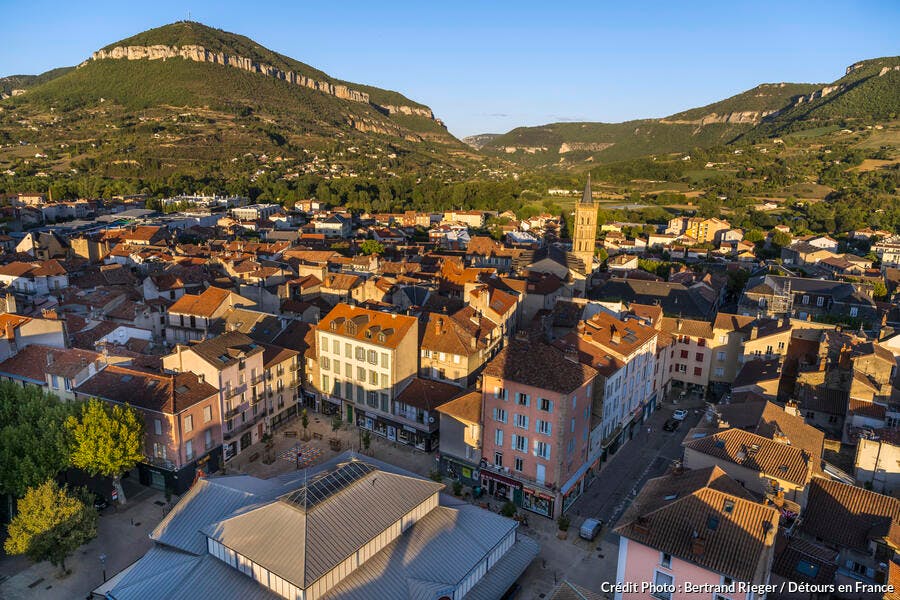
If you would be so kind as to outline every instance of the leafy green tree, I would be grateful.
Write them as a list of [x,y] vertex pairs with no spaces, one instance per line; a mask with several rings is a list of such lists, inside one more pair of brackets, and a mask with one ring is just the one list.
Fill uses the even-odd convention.
[[882,299],[886,297],[888,293],[885,283],[881,280],[879,280],[874,283],[873,288],[873,296],[878,299]]
[[79,416],[70,416],[65,423],[70,435],[71,464],[93,475],[101,475],[113,477],[120,501],[124,504],[125,498],[119,480],[122,474],[132,468],[143,459],[143,441],[144,435],[143,420],[140,414],[129,406],[111,405],[96,399],[91,399],[81,405],[81,410]]
[[763,241],[765,238],[765,234],[761,230],[757,229],[752,229],[746,232],[744,237],[745,241],[752,243],[757,243]]
[[792,240],[791,236],[784,232],[779,230],[774,232],[772,236],[772,243],[780,247],[785,247],[790,245]]
[[373,239],[365,239],[360,245],[360,252],[365,255],[369,255],[374,254],[379,255],[383,254],[385,249],[383,244]]
[[18,513],[10,522],[4,548],[7,553],[14,555],[24,554],[36,562],[46,560],[65,571],[65,560],[75,550],[95,537],[98,516],[83,490],[74,495],[51,479],[29,490],[18,502]]
[[54,476],[69,464],[69,456],[65,433],[65,421],[71,410],[71,405],[64,404],[56,397],[45,394],[35,387],[23,388],[9,382],[2,382],[0,386],[0,493],[15,497],[22,497],[27,490]]

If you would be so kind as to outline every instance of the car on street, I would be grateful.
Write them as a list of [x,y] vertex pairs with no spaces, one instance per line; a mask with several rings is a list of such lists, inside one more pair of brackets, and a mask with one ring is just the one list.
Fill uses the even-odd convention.
[[679,427],[682,421],[671,418],[664,423],[663,428],[666,431],[675,432]]
[[597,536],[601,529],[604,521],[593,518],[588,518],[583,523],[579,531],[579,536],[584,539],[591,541]]
[[672,418],[679,421],[683,421],[687,416],[688,414],[687,410],[681,409],[679,409],[674,411]]

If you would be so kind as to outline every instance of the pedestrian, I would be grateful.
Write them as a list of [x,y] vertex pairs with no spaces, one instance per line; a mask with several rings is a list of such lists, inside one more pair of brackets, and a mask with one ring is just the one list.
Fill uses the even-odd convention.
[[648,425],[647,430],[648,435],[652,433],[652,425]]

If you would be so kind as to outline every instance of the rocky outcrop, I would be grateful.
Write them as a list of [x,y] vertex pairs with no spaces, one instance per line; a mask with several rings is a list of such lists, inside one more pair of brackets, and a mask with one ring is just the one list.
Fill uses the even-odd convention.
[[883,76],[889,72],[893,70],[894,71],[900,71],[900,65],[896,65],[893,67],[888,67],[886,66],[881,69],[878,75],[879,77]]
[[151,46],[119,46],[94,52],[89,60],[117,59],[122,60],[164,60],[176,58],[233,67],[246,71],[265,75],[328,94],[344,100],[368,104],[387,114],[399,114],[420,116],[437,121],[431,110],[426,107],[417,107],[401,105],[378,105],[371,101],[368,93],[353,89],[345,85],[314,79],[293,71],[286,71],[265,63],[261,63],[250,58],[212,51],[198,45],[169,46],[165,45],[153,45]]
[[765,117],[777,111],[771,110],[769,111],[737,111],[723,114],[711,113],[705,115],[699,119],[662,119],[658,122],[666,124],[683,124],[703,126],[710,124],[749,124],[753,125],[757,124]]
[[576,151],[581,151],[598,152],[615,145],[612,143],[591,143],[569,142],[565,142],[560,145],[558,152],[559,154],[563,154]]
[[829,86],[824,86],[818,90],[810,94],[798,96],[793,103],[795,105],[811,102],[816,99],[823,98],[836,91],[842,91],[845,86],[841,85],[833,85]]

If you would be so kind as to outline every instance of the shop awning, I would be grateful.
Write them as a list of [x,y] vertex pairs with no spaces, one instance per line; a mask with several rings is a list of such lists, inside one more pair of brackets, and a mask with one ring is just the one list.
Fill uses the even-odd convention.
[[585,474],[590,467],[592,463],[585,462],[576,472],[562,487],[560,491],[562,495],[566,495],[569,491]]
[[481,476],[485,478],[490,479],[517,488],[522,488],[523,484],[516,480],[506,476],[495,473],[486,469],[481,469]]

